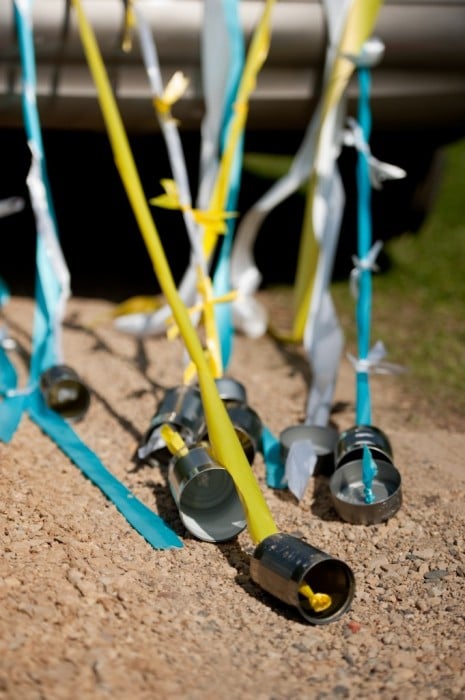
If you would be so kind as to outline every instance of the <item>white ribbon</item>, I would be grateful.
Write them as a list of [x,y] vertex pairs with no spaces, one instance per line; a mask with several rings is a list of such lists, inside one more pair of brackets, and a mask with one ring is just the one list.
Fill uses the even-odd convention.
[[347,356],[357,373],[393,374],[400,374],[405,372],[407,369],[400,365],[383,361],[387,353],[384,345],[382,341],[377,341],[373,347],[370,350],[366,358],[358,358],[347,352]]
[[36,220],[37,232],[41,236],[47,256],[59,285],[60,290],[55,309],[54,321],[55,331],[55,349],[57,361],[62,361],[63,352],[62,343],[62,325],[67,302],[70,296],[70,275],[58,238],[54,222],[50,214],[45,186],[42,176],[42,156],[32,141],[28,142],[32,156],[30,168],[26,180],[31,198],[31,202]]
[[372,68],[379,64],[384,56],[385,46],[383,42],[377,37],[372,37],[365,41],[358,55],[347,53],[342,53],[343,56],[354,63],[356,67],[363,68]]
[[348,117],[347,122],[348,127],[344,132],[344,145],[355,148],[360,152],[365,153],[367,157],[370,173],[370,180],[374,189],[380,190],[384,181],[400,179],[404,178],[407,174],[405,170],[397,166],[380,161],[372,155],[370,147],[364,137],[362,129],[356,120],[352,117]]
[[285,465],[285,478],[288,488],[298,500],[301,500],[306,490],[309,481],[314,472],[317,460],[317,456],[312,441],[307,439],[294,441],[290,446]]
[[337,370],[340,365],[344,344],[344,336],[337,317],[329,291],[325,290],[323,294],[316,323],[318,336],[318,341],[314,342],[309,353],[309,360],[312,370],[312,380],[307,401],[305,424],[309,425],[326,426],[329,420],[334,392],[337,379]]

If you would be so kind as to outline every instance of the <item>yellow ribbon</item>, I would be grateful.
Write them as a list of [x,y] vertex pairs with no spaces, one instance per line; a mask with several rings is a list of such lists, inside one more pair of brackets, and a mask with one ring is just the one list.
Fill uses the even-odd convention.
[[274,334],[287,341],[298,342],[303,338],[310,303],[314,286],[320,250],[313,223],[314,202],[318,183],[318,173],[316,169],[319,159],[322,129],[331,110],[339,102],[351,76],[355,68],[354,63],[345,55],[357,55],[373,29],[383,0],[353,0],[338,48],[338,54],[331,71],[323,97],[315,152],[314,165],[309,180],[301,235],[294,289],[295,314],[291,333],[287,334],[271,329]]
[[190,356],[197,368],[200,390],[214,458],[227,469],[234,481],[242,501],[251,538],[256,544],[277,531],[276,525],[220,397],[196,332],[190,320],[188,312],[178,293],[154,222],[149,208],[124,128],[93,31],[83,11],[81,0],[71,0],[76,11],[81,40],[93,78],[98,90],[98,97],[117,166],[162,290],[171,308]]
[[234,218],[238,214],[234,212],[227,212],[211,208],[207,211],[195,209],[181,202],[179,196],[178,189],[175,181],[171,179],[162,179],[161,184],[165,191],[165,194],[160,195],[149,200],[150,204],[163,208],[177,210],[184,212],[190,212],[197,223],[202,226],[207,226],[217,234],[224,234],[228,230],[224,219]]
[[108,311],[100,314],[87,324],[89,328],[93,328],[107,321],[129,314],[154,312],[163,306],[163,301],[161,296],[149,296],[139,295],[131,297],[124,301],[118,304]]
[[181,71],[177,71],[172,76],[165,87],[162,95],[153,98],[153,104],[159,116],[164,119],[171,119],[171,108],[184,94],[189,84],[189,80]]
[[[228,303],[234,300],[237,296],[237,292],[234,290],[214,298],[211,279],[199,268],[198,270],[199,278],[198,289],[201,295],[202,301],[189,308],[188,311],[191,316],[198,313],[202,314],[203,321],[206,339],[206,349],[205,354],[209,363],[212,374],[215,378],[222,377],[223,367],[217,326],[214,311],[214,305],[221,303]],[[184,383],[189,384],[195,376],[197,370],[194,362],[191,361],[184,370]],[[174,340],[178,336],[180,332],[179,328],[171,316],[167,319],[167,323],[172,325],[167,329],[167,335],[170,340]]]
[[126,53],[129,53],[132,49],[132,38],[133,30],[135,26],[136,22],[135,14],[133,4],[134,0],[124,0],[125,8],[125,14],[123,34],[121,46],[122,50]]
[[180,433],[175,430],[168,424],[163,424],[160,430],[161,436],[165,442],[171,454],[174,455],[186,456],[189,450]]

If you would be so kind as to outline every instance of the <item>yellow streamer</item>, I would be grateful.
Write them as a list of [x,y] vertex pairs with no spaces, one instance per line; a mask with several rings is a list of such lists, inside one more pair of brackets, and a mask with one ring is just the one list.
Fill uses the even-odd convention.
[[[318,163],[322,129],[326,119],[332,108],[338,104],[355,68],[354,63],[343,54],[358,55],[363,45],[372,32],[383,0],[353,0],[338,48],[338,55],[334,63],[323,98],[316,146],[314,164]],[[291,336],[281,335],[295,342],[302,340],[313,290],[320,251],[313,224],[314,201],[318,182],[318,174],[314,165],[309,181],[300,244],[294,290],[296,311]]]
[[278,531],[272,516],[217,390],[214,379],[209,369],[200,341],[190,320],[188,312],[178,293],[156,228],[148,206],[126,134],[111,88],[93,31],[83,11],[81,0],[71,0],[76,11],[81,39],[90,69],[98,91],[98,97],[117,166],[162,290],[171,308],[190,356],[197,368],[200,390],[213,453],[216,460],[227,469],[234,481],[242,501],[247,520],[249,534],[255,543]]

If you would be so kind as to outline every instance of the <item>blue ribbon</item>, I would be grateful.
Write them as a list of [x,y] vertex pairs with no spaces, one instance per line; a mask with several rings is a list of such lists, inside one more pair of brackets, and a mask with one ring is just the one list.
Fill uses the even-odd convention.
[[10,297],[10,291],[5,281],[0,276],[0,308],[6,304],[9,301]]
[[[80,469],[114,504],[127,520],[154,548],[163,549],[183,546],[181,541],[162,519],[140,501],[115,477],[110,473],[95,454],[90,450],[62,417],[47,407],[39,387],[40,374],[57,361],[55,320],[57,304],[62,290],[46,251],[42,237],[38,235],[36,257],[36,297],[29,385],[24,393],[17,392],[17,373],[2,347],[0,351],[0,368],[3,385],[4,400],[0,404],[0,438],[5,442],[11,440],[18,425],[23,412],[27,411],[30,417]],[[35,60],[32,27],[15,2],[15,19],[17,27],[23,75],[23,110],[25,127],[28,139],[40,156],[41,175],[47,194],[47,203],[53,223],[55,221],[43,154],[40,124],[35,99],[29,99],[35,91]]]
[[[230,41],[230,49],[231,59],[227,85],[225,95],[221,141],[221,151],[227,141],[233,116],[233,109],[243,69],[245,52],[244,41],[238,10],[239,2],[229,0],[222,0],[224,13]],[[229,219],[227,223],[227,231],[222,241],[213,279],[213,286],[216,297],[231,291],[230,268],[230,260],[235,227],[234,219]],[[215,316],[219,337],[223,368],[227,370],[232,356],[234,331],[232,317],[232,303],[215,305]],[[243,136],[236,146],[230,179],[226,208],[227,212],[236,210],[240,186],[243,151]]]
[[365,503],[370,504],[374,502],[375,498],[372,488],[374,477],[377,475],[378,469],[376,464],[367,445],[363,445],[362,470],[362,479],[364,486],[364,491],[363,491]]
[[15,392],[17,385],[17,374],[5,351],[2,346],[0,349],[0,371],[2,400],[0,400],[0,440],[7,444],[13,437],[17,429],[24,411],[25,396],[19,394],[10,396],[8,392]]
[[284,479],[285,473],[285,466],[281,460],[280,443],[274,434],[265,426],[262,428],[261,443],[261,450],[264,458],[266,470],[266,483],[268,487],[276,489],[282,489],[287,488],[287,484]]
[[[364,151],[359,149],[356,170],[358,195],[358,226],[357,230],[358,238],[358,260],[364,260],[370,251],[372,243],[371,188],[368,157]],[[359,289],[356,310],[358,341],[358,355],[360,360],[367,359],[370,347],[372,292],[372,273],[370,269],[360,268]],[[371,128],[371,117],[370,100],[371,78],[370,70],[365,67],[358,67],[359,92],[358,113],[358,120],[366,143],[369,143]],[[356,376],[356,418],[357,424],[371,425],[371,402],[368,370],[364,368],[363,370],[357,369]]]

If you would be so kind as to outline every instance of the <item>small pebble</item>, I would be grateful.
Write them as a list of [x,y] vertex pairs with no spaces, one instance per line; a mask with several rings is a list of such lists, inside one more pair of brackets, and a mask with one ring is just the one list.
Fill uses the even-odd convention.
[[434,569],[436,570],[427,571],[424,575],[424,579],[427,580],[438,580],[443,578],[447,576],[448,575],[448,571],[443,569]]

